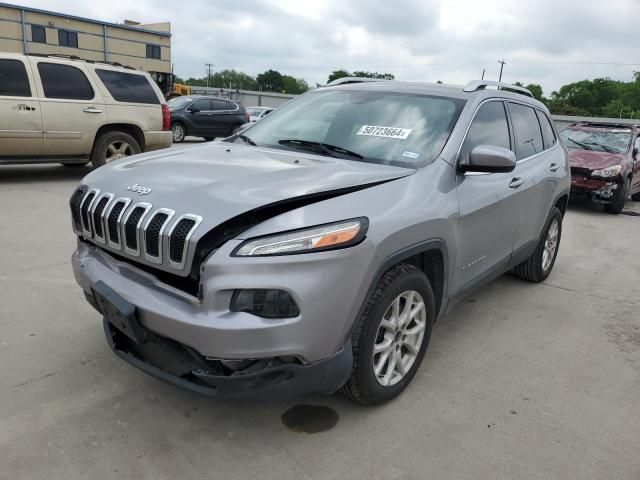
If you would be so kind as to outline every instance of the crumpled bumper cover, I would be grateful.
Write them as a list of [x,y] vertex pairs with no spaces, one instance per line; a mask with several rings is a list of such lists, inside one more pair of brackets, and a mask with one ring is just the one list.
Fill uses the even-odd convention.
[[338,390],[346,381],[350,375],[352,366],[352,350],[350,340],[331,358],[310,364],[286,363],[273,359],[269,361],[259,360],[250,367],[234,372],[226,371],[219,361],[206,359],[193,350],[172,340],[164,338],[145,329],[147,340],[141,345],[136,344],[105,319],[103,325],[109,345],[114,353],[123,360],[152,376],[192,391],[212,397],[229,397],[266,400],[270,399],[293,398],[308,394],[329,394]]

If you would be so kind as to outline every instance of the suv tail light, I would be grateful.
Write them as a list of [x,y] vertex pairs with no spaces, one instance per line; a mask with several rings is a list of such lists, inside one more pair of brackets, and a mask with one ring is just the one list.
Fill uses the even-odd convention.
[[168,107],[166,104],[162,104],[162,131],[166,131],[170,130],[170,112]]
[[246,123],[249,123],[250,121],[250,116],[248,112],[246,111],[245,110],[244,115]]

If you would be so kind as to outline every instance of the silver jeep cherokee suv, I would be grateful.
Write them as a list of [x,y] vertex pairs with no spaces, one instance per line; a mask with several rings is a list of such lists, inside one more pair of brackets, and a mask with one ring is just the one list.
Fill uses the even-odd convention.
[[359,403],[376,404],[397,396],[412,380],[426,351],[434,322],[474,288],[510,270],[527,281],[540,282],[549,275],[557,254],[571,180],[565,150],[559,142],[547,109],[522,88],[491,82],[473,82],[464,87],[384,81],[355,83],[347,79],[301,96],[249,128],[221,142],[181,151],[146,154],[116,161],[87,175],[70,199],[72,218],[79,245],[73,256],[74,273],[89,302],[101,313],[108,342],[117,356],[152,375],[205,394],[260,397],[341,391]]

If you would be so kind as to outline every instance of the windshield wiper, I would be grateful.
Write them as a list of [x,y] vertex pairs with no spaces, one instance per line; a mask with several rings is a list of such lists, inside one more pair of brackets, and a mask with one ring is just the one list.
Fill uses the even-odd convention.
[[567,141],[568,140],[577,145],[581,147],[586,150],[593,150],[589,145],[585,143],[579,142],[570,137],[567,137]]
[[243,134],[239,133],[240,134],[236,134],[236,137],[241,139],[242,140],[246,143],[252,146],[257,146],[257,145],[252,139],[247,136]]
[[279,144],[296,148],[295,147],[307,150],[311,149],[312,150],[321,152],[329,156],[337,158],[348,157],[351,159],[364,160],[365,157],[355,152],[350,151],[341,147],[325,143],[313,141],[296,139],[283,139],[278,141]]
[[609,153],[614,153],[615,151],[615,150],[608,146],[600,143],[594,142],[588,142],[588,145],[591,145],[596,146],[601,148],[605,151]]

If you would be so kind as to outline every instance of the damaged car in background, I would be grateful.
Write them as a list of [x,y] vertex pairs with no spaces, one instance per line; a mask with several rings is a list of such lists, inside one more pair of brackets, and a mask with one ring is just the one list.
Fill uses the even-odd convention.
[[566,128],[560,132],[561,138],[568,150],[571,169],[571,197],[586,197],[595,203],[602,204],[607,212],[619,214],[623,209],[630,194],[633,200],[640,201],[640,162],[638,158],[638,150],[640,143],[638,130],[635,126],[603,123],[579,122]]
[[524,88],[485,81],[472,82],[465,87],[385,81],[361,83],[338,82],[298,97],[249,128],[222,141],[178,152],[142,155],[112,163],[87,175],[69,201],[77,246],[71,265],[88,301],[100,312],[108,343],[117,356],[156,377],[207,395],[264,398],[340,391],[363,405],[382,403],[399,395],[413,379],[425,354],[434,322],[477,287],[510,270],[527,281],[542,282],[550,274],[557,256],[570,186],[569,165],[546,108]]

